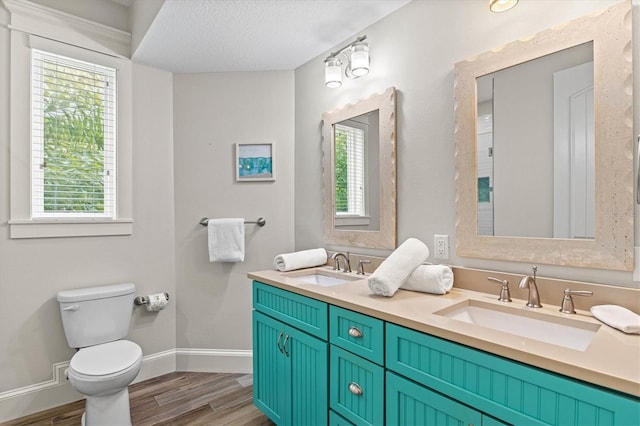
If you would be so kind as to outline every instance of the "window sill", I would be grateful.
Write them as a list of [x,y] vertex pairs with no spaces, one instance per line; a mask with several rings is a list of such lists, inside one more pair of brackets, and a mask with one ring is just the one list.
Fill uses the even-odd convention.
[[133,219],[106,220],[102,219],[62,220],[54,220],[15,220],[9,221],[10,231],[10,238],[14,239],[35,238],[79,237],[90,236],[106,236],[131,235],[133,228]]
[[334,219],[334,224],[336,227],[347,226],[369,226],[371,222],[370,216],[365,216],[346,215],[342,216],[336,216]]

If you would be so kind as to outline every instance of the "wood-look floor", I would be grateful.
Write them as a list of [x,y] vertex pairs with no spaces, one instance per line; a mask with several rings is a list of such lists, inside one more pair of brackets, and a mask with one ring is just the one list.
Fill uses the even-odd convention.
[[[199,373],[175,372],[134,384],[129,387],[132,422],[134,426],[159,425],[163,426],[198,425],[273,425],[273,423],[252,404],[252,375],[224,373]],[[41,426],[47,425],[66,426],[80,426],[85,402],[82,400],[13,420],[2,425],[9,426],[26,425]]]

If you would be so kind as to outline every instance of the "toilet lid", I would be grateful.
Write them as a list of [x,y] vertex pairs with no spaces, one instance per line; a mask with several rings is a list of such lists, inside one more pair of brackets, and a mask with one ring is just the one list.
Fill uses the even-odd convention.
[[77,352],[72,358],[70,362],[70,368],[79,373],[85,375],[93,375],[98,376],[112,374],[127,369],[140,359],[142,352],[140,347],[135,343],[125,340],[116,341],[84,348]]

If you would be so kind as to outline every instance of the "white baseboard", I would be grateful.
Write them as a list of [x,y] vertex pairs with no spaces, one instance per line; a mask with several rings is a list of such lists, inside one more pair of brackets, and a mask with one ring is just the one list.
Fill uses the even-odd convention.
[[[133,383],[135,383],[176,371],[199,372],[221,372],[252,373],[252,350],[193,349],[177,348],[144,356],[140,372]],[[66,379],[65,372],[70,362],[64,362],[53,365],[53,371],[51,380],[6,391],[0,393],[0,423],[82,399],[82,395],[73,389]]]
[[133,383],[135,383],[166,374],[176,371],[175,367],[176,365],[176,353],[175,349],[171,349],[165,351],[147,355],[143,357],[142,365],[139,373]]
[[199,349],[176,348],[176,371],[203,372],[221,372],[242,373],[251,374],[253,370],[252,357],[252,350]]
[[51,380],[15,389],[0,393],[0,422],[20,417],[50,408],[78,400],[84,397],[73,389],[65,377],[65,371],[69,364],[68,362],[58,363],[53,365],[53,372]]

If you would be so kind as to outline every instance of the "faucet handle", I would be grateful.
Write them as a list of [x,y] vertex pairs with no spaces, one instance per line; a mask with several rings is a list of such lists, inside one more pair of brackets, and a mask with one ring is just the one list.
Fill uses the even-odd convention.
[[364,266],[364,264],[370,264],[371,262],[371,260],[365,259],[360,259],[358,263],[357,270],[357,274],[360,275],[365,275]]
[[574,308],[574,304],[572,299],[572,295],[585,296],[592,296],[594,292],[583,290],[570,290],[569,288],[565,288],[561,307],[559,310],[560,312],[568,314],[575,314],[576,312]]
[[498,283],[502,285],[500,292],[499,298],[498,300],[502,302],[510,302],[512,301],[510,295],[509,284],[508,280],[502,280],[492,277],[491,277],[486,278],[490,281]]

